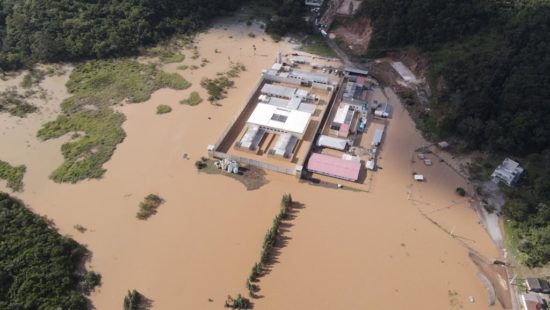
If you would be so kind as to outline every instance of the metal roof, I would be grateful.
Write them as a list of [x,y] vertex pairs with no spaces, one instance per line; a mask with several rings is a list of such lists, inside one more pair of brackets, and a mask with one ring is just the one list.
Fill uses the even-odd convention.
[[317,141],[317,146],[324,147],[326,147],[339,150],[343,150],[346,148],[347,144],[347,140],[332,137],[324,135],[320,135]]
[[360,161],[347,160],[327,155],[315,153],[312,153],[309,160],[307,165],[307,169],[313,172],[330,176],[351,181],[358,181],[360,171],[362,166]]

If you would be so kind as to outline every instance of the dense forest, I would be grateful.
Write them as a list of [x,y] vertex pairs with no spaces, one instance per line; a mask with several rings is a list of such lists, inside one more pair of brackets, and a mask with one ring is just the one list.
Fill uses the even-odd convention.
[[[493,164],[505,156],[512,156],[519,160],[526,169],[518,187],[506,190],[508,201],[503,210],[504,215],[510,220],[519,240],[518,249],[525,254],[524,262],[533,267],[550,261],[550,167],[550,74],[550,2],[546,0],[503,1],[498,0],[365,0],[360,14],[371,17],[374,30],[368,57],[377,57],[391,51],[413,47],[419,49],[430,61],[427,79],[433,92],[428,104],[429,110],[422,106],[418,124],[429,136],[438,139],[450,139],[459,143],[467,150],[481,150],[487,152],[494,159]],[[493,168],[490,163],[485,163],[486,168]]]
[[100,276],[93,272],[86,272],[80,268],[83,259],[86,254],[86,249],[71,239],[60,235],[53,229],[46,219],[34,214],[19,201],[0,191],[0,309],[86,309],[88,302],[84,295],[100,282]]
[[16,0],[0,0],[0,68],[4,70],[14,69],[37,62],[71,61],[92,58],[102,58],[135,54],[141,46],[159,41],[177,32],[192,32],[205,25],[210,18],[236,8],[244,0],[119,0],[115,1],[93,0],[38,0],[34,1]]
[[243,4],[249,2],[262,9],[263,15],[268,22],[266,29],[269,33],[280,36],[294,29],[309,29],[304,21],[305,6],[302,0],[119,0],[115,1],[93,0],[38,0],[34,1],[16,0],[0,0],[0,70],[11,70],[41,62],[73,61],[132,55],[138,52],[140,47],[163,40],[176,33],[191,33],[206,25],[212,17],[221,16]]

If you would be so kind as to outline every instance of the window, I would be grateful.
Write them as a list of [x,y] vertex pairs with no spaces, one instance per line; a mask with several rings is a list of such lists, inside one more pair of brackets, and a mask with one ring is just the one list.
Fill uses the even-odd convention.
[[286,121],[288,117],[284,115],[277,114],[273,114],[271,118],[271,120],[277,121],[280,122],[284,122],[282,123],[286,122]]

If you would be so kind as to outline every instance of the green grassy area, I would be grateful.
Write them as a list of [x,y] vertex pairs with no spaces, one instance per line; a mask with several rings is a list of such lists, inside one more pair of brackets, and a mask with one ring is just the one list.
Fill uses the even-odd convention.
[[505,246],[508,252],[515,261],[520,262],[525,258],[525,255],[519,252],[518,247],[520,240],[517,232],[513,225],[512,221],[504,220],[503,227]]
[[198,92],[194,91],[192,91],[188,98],[180,101],[180,103],[185,104],[192,105],[190,106],[195,106],[201,103],[203,100],[200,96]]
[[185,55],[178,53],[165,53],[167,54],[162,54],[160,57],[161,62],[166,63],[164,64],[173,63],[177,63],[181,62],[185,60]]
[[15,191],[21,191],[23,188],[23,178],[26,171],[26,166],[22,165],[14,167],[7,162],[0,160],[0,179],[6,180],[8,187]]
[[38,131],[38,137],[44,140],[57,138],[69,133],[84,132],[82,136],[63,145],[62,150],[65,160],[63,164],[52,173],[51,178],[57,182],[69,182],[74,183],[84,179],[93,178],[100,178],[105,172],[102,165],[110,159],[117,145],[124,140],[125,134],[121,127],[125,119],[124,115],[114,111],[111,107],[125,99],[132,104],[148,100],[154,91],[166,87],[177,89],[186,89],[192,85],[178,74],[170,74],[160,71],[153,65],[145,65],[129,59],[117,59],[119,60],[90,61],[77,66],[73,71],[66,88],[73,94],[61,104],[64,114],[59,116],[56,120],[46,124]]
[[299,50],[309,53],[318,55],[326,57],[335,57],[337,56],[334,52],[325,42],[321,35],[314,35],[307,39],[300,48]]
[[169,113],[173,110],[172,109],[171,107],[167,105],[161,104],[162,105],[158,105],[157,108],[156,113],[159,114],[164,114]]

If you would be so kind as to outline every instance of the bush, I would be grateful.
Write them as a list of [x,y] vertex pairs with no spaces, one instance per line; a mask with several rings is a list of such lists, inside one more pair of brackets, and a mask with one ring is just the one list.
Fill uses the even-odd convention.
[[465,189],[461,187],[457,187],[455,191],[459,196],[463,197],[467,194],[466,193]]
[[194,91],[192,91],[188,98],[180,101],[181,104],[187,104],[193,106],[195,106],[201,103],[203,100],[200,96],[198,92]]
[[157,195],[153,194],[149,194],[149,195],[145,197],[144,201],[140,203],[139,208],[140,206],[140,209],[136,216],[139,220],[145,220],[149,218],[151,216],[157,213],[158,208],[164,201],[162,198]]
[[207,167],[207,163],[204,161],[200,160],[195,162],[195,167],[196,165],[197,170],[201,170]]
[[229,308],[242,310],[247,309],[249,309],[251,305],[249,300],[241,295],[242,294],[238,294],[237,298],[234,299],[230,296],[228,296],[227,301],[226,299],[224,307]]
[[169,113],[173,110],[172,109],[171,107],[167,105],[162,104],[158,106],[157,107],[156,114],[164,114]]
[[142,296],[138,291],[134,289],[134,290],[128,292],[124,299],[123,305],[123,309],[126,310],[136,310],[140,309],[140,305],[142,301],[143,297]]
[[15,167],[4,161],[0,160],[0,179],[7,180],[7,186],[14,191],[21,191],[23,188],[23,178],[26,171],[26,166],[22,165]]

